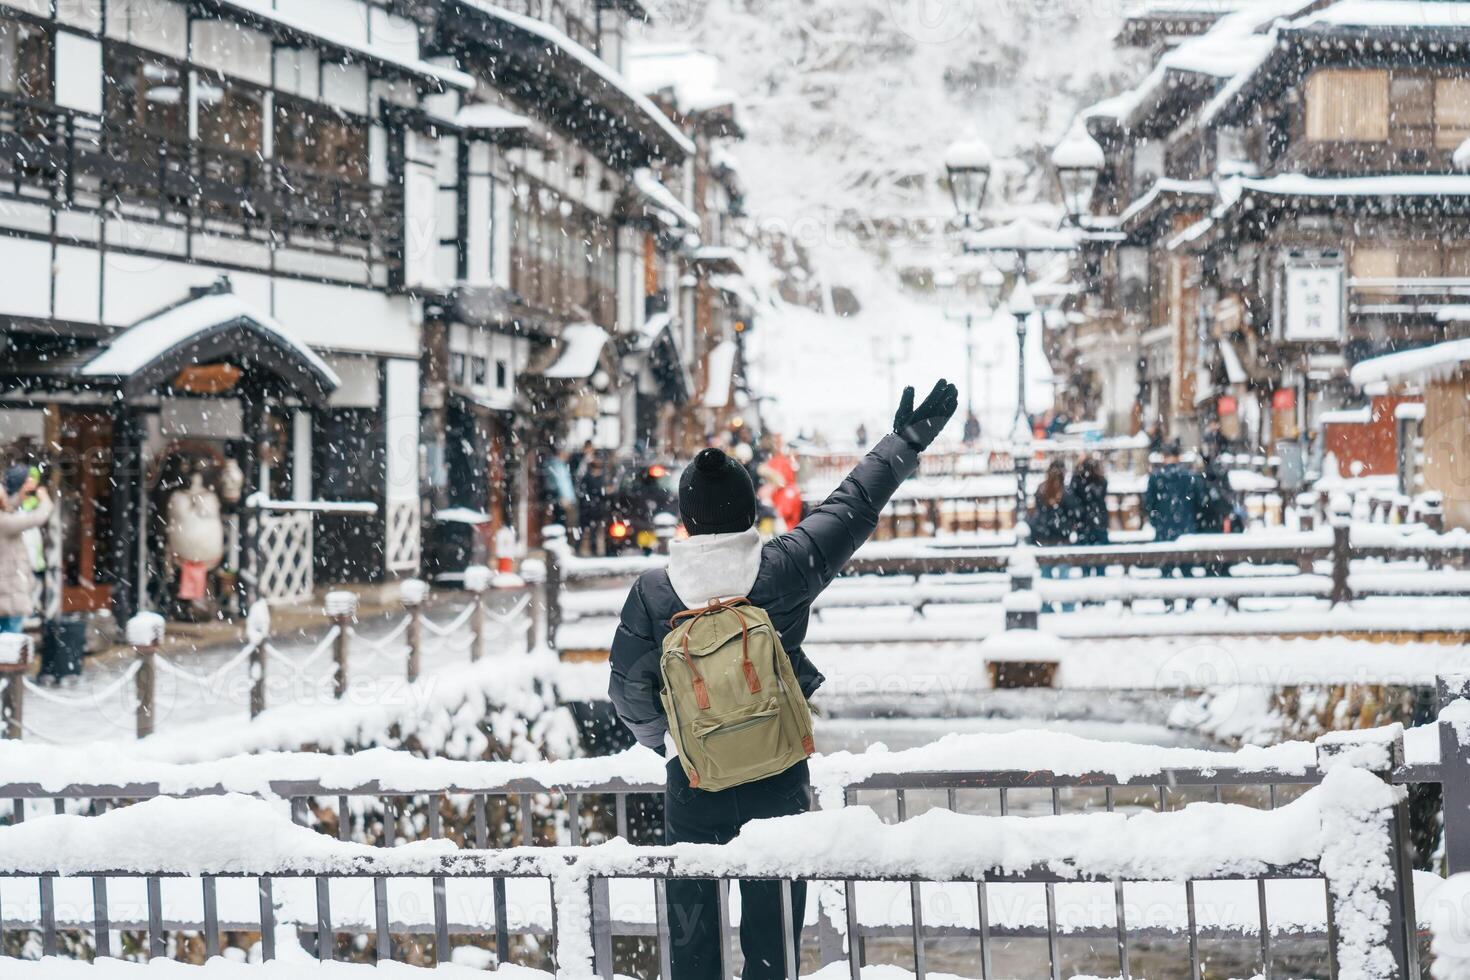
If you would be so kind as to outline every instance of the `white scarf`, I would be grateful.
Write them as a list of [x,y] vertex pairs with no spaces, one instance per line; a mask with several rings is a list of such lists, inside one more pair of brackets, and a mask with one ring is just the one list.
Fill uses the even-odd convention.
[[707,604],[710,600],[747,596],[755,583],[760,565],[762,543],[758,530],[752,528],[742,532],[702,535],[670,542],[670,558],[667,570],[674,591],[686,608],[696,608]]

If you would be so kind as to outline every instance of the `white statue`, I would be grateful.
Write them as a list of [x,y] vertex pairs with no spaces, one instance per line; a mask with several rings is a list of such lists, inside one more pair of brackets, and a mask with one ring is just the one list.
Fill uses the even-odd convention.
[[202,474],[196,472],[192,475],[190,486],[186,489],[175,491],[168,500],[168,547],[178,563],[198,563],[210,568],[218,567],[224,556],[224,530],[221,514],[221,503],[216,493],[204,485]]

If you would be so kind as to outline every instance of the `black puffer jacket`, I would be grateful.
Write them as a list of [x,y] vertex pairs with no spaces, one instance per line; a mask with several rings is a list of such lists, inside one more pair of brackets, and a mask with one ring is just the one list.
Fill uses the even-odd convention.
[[[800,649],[807,631],[811,604],[876,528],[879,514],[897,487],[917,469],[919,454],[897,435],[888,435],[872,449],[833,493],[793,530],[768,542],[761,548],[759,570],[746,598],[766,611],[779,632],[804,695],[810,697],[825,679]],[[670,630],[669,620],[685,607],[663,569],[644,573],[629,592],[612,646],[610,696],[621,720],[642,744],[661,751],[667,726],[659,697],[661,644]]]

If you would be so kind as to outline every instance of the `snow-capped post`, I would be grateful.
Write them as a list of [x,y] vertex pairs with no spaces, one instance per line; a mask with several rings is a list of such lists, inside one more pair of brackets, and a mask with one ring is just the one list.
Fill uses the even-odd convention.
[[528,652],[536,652],[546,643],[547,629],[547,596],[548,562],[535,558],[528,558],[523,560],[521,567],[521,575],[530,588],[531,599],[527,610],[529,622],[527,641]]
[[1017,543],[1008,560],[1010,590],[1004,598],[1005,630],[988,637],[979,645],[992,688],[1054,687],[1059,664],[1061,640],[1038,629],[1042,602],[1034,587],[1038,569],[1036,558],[1029,544],[1029,526],[1023,521],[1017,524]]
[[1332,566],[1332,586],[1330,601],[1334,605],[1353,601],[1353,595],[1349,579],[1351,555],[1351,530],[1353,501],[1345,494],[1337,494],[1330,500],[1328,519],[1332,529],[1333,539],[1331,558]]
[[422,610],[430,591],[429,584],[419,579],[406,579],[400,583],[400,598],[409,618],[407,631],[408,651],[406,670],[407,680],[411,683],[417,682],[420,672],[422,645]]
[[470,593],[471,608],[470,623],[472,638],[470,653],[471,661],[476,662],[482,657],[487,639],[486,634],[485,596],[490,587],[492,576],[491,570],[483,565],[472,565],[465,568],[463,581],[465,589]]
[[1303,491],[1296,496],[1295,503],[1298,531],[1313,531],[1316,525],[1318,497],[1317,491]]
[[136,735],[140,740],[153,734],[155,726],[156,654],[165,634],[165,623],[161,615],[150,612],[141,612],[128,621],[126,628],[126,638],[138,659],[139,667],[136,677]]
[[[1419,976],[1417,926],[1412,877],[1414,873],[1407,792],[1392,783],[1393,773],[1405,764],[1403,727],[1397,724],[1377,729],[1329,732],[1315,742],[1317,770],[1322,774],[1322,874],[1327,880],[1332,918],[1338,934],[1337,964],[1342,976],[1410,980]],[[1384,949],[1393,963],[1374,963]]]
[[545,605],[545,626],[544,639],[547,646],[556,650],[556,639],[561,620],[560,597],[565,558],[570,554],[566,539],[566,529],[559,525],[550,525],[542,529],[546,569],[546,577],[544,585]]
[[8,739],[21,739],[22,732],[24,680],[30,664],[32,643],[30,636],[23,633],[0,633],[0,675],[4,676],[4,688],[3,697],[0,701],[0,718],[4,723],[4,737]]
[[668,555],[671,543],[677,534],[678,518],[668,512],[660,512],[654,515],[653,520],[658,553],[662,555]]
[[1470,675],[1438,676],[1436,683],[1439,713],[1438,720],[1441,768],[1440,782],[1443,789],[1444,845],[1448,874],[1470,873]]
[[1010,630],[1022,629],[1035,631],[1039,625],[1040,599],[1034,590],[1038,567],[1034,553],[1026,542],[1029,532],[1028,524],[1023,521],[1016,526],[1017,544],[1008,559],[1009,591],[1003,603],[1005,614],[1005,629]]
[[334,642],[334,697],[339,700],[346,696],[349,682],[348,665],[350,650],[350,637],[352,624],[356,617],[359,599],[355,593],[348,591],[333,591],[327,593],[324,599],[324,609],[327,616],[332,619],[337,631]]
[[266,710],[267,698],[266,684],[267,680],[267,658],[266,647],[271,631],[271,614],[269,604],[263,600],[256,600],[248,609],[246,624],[247,641],[249,645],[249,675],[251,680],[250,701],[250,718],[255,718]]

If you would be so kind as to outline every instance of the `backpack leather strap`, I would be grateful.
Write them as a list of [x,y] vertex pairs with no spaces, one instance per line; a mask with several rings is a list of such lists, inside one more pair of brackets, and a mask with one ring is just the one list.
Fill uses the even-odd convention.
[[[740,621],[742,632],[742,667],[749,691],[753,694],[761,692],[762,688],[757,672],[748,655],[749,625],[745,617],[738,607],[750,604],[748,599],[743,597],[726,600],[712,600],[705,606],[698,609],[689,609],[678,612],[669,621],[670,628],[676,628],[682,621],[689,620],[691,630],[693,623],[707,615],[727,610],[734,612]],[[695,664],[689,649],[689,630],[686,631],[681,641],[682,655],[693,676],[692,683],[698,707],[702,710],[708,710],[710,706],[707,685]]]

